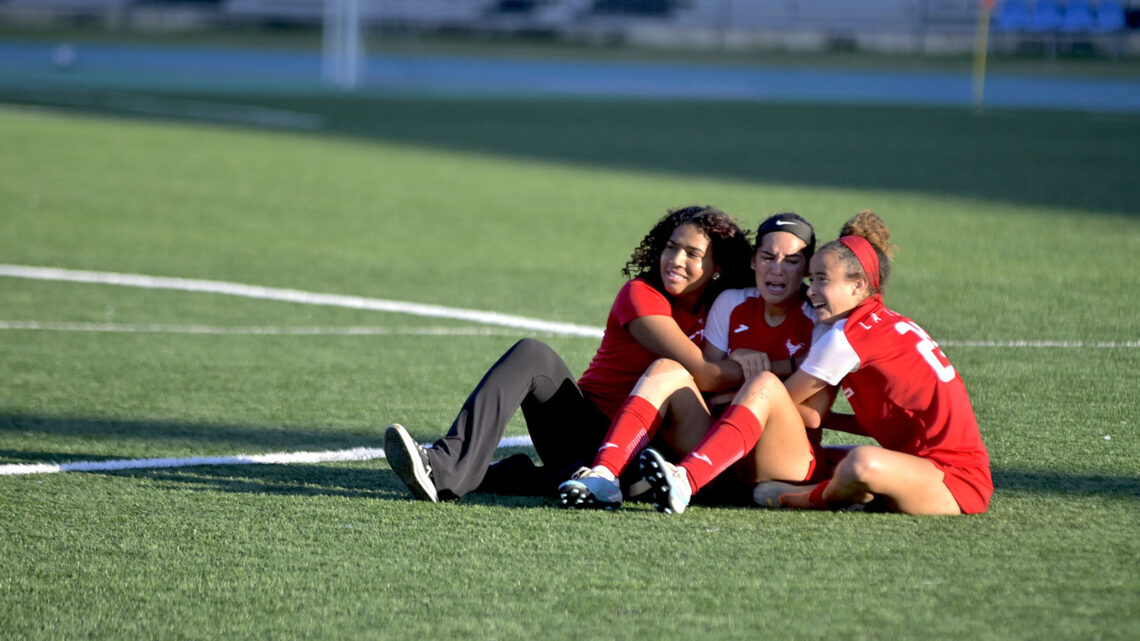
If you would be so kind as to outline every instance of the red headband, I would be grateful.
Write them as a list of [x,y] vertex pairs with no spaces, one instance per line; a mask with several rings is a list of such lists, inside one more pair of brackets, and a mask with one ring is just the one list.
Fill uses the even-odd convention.
[[837,240],[852,251],[860,263],[867,276],[872,292],[877,292],[880,288],[880,269],[878,255],[871,243],[861,236],[847,235]]

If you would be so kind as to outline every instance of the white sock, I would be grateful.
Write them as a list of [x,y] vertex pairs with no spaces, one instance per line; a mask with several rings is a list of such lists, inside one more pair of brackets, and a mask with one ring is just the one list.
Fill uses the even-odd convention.
[[592,472],[607,479],[611,481],[616,481],[616,477],[614,473],[608,468],[602,465],[597,465],[592,468]]

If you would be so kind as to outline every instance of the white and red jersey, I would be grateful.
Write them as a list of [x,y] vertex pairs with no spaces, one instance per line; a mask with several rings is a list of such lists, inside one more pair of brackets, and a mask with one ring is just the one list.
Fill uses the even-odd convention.
[[703,347],[704,313],[695,314],[672,304],[669,298],[641,277],[627,282],[619,292],[609,314],[603,339],[592,361],[579,380],[579,386],[605,415],[612,418],[627,398],[643,373],[659,357],[643,346],[628,330],[629,323],[638,318],[648,316],[668,316],[674,319],[682,331],[699,347]]
[[782,322],[774,327],[767,325],[764,314],[765,302],[756,287],[726,290],[718,296],[710,311],[705,332],[705,341],[727,354],[737,349],[748,349],[763,352],[773,361],[786,359],[807,353],[810,346],[814,322],[806,302],[790,311]]
[[886,308],[879,297],[875,297],[858,306],[848,318],[837,322],[818,336],[801,370],[832,385],[840,385],[861,427],[884,448],[929,459],[943,468],[974,468],[984,471],[975,484],[987,503],[992,489],[988,455],[963,381],[935,342],[914,321]]

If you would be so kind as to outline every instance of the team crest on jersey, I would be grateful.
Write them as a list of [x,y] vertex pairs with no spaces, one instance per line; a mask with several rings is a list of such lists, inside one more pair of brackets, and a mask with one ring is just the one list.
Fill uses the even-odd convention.
[[791,339],[787,339],[786,343],[786,347],[788,351],[789,357],[794,356],[798,352],[804,347],[804,343],[802,342],[798,344],[793,344]]

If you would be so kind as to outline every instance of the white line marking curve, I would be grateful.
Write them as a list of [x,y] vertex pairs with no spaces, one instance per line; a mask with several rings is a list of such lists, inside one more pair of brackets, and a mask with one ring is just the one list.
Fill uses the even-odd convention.
[[144,275],[0,264],[0,276],[38,280],[114,285],[148,289],[171,290],[228,295],[257,299],[405,314],[468,321],[483,324],[573,336],[600,338],[603,334],[603,329],[570,323],[554,322],[500,313],[362,297],[308,292],[299,290],[263,287],[223,281],[161,277]]
[[[262,454],[240,454],[229,456],[204,457],[131,459],[100,461],[84,461],[61,463],[11,464],[0,465],[0,476],[15,476],[69,472],[92,472],[208,466],[259,464],[306,464],[330,462],[365,461],[385,457],[384,449],[361,447],[343,450],[316,452],[285,452]],[[529,436],[504,437],[499,443],[498,448],[517,447],[528,447],[533,445]]]

